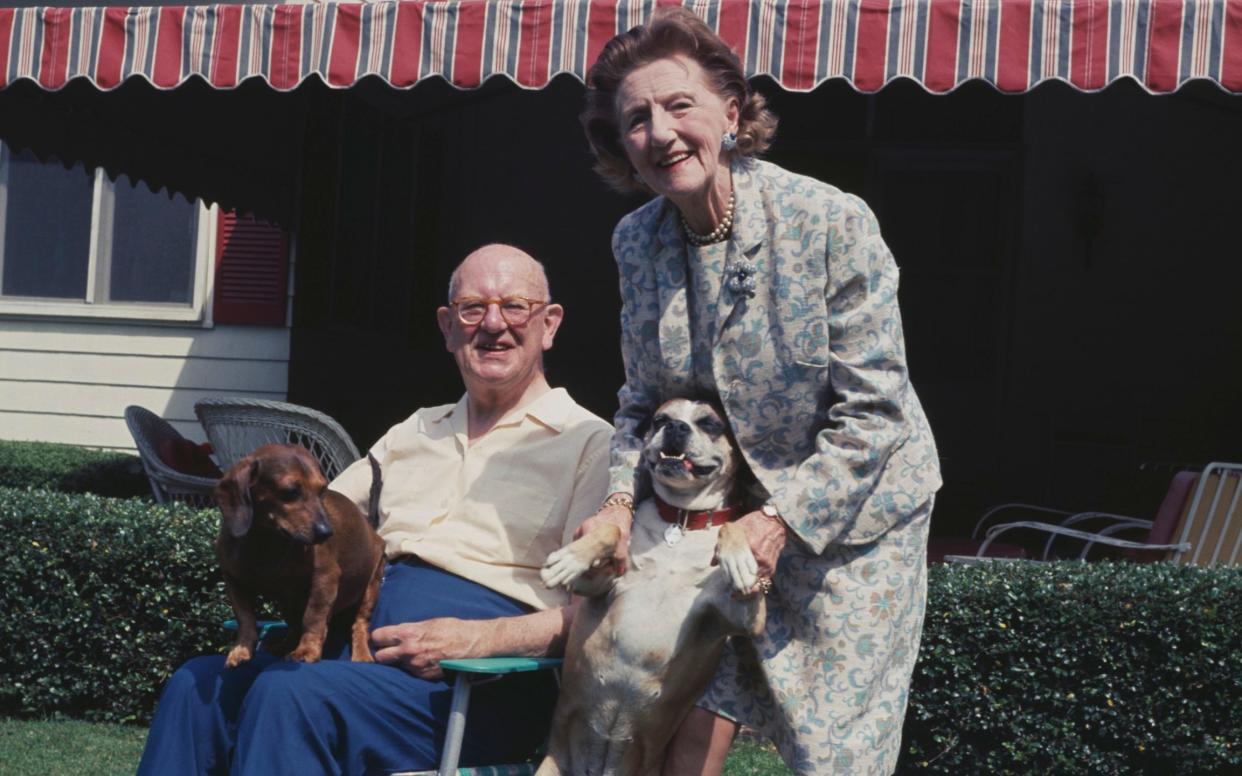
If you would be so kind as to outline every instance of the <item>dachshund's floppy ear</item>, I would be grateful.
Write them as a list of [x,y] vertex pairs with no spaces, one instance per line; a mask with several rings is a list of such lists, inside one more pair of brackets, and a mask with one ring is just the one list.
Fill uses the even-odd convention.
[[257,479],[259,468],[259,459],[247,457],[234,466],[219,482],[215,489],[215,498],[223,517],[223,524],[233,538],[240,538],[246,535],[250,529],[253,519],[253,510],[250,492],[252,482]]

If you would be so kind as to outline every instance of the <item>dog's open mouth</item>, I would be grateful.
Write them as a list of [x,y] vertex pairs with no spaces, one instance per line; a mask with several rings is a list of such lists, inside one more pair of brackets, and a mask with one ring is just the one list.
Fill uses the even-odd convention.
[[672,454],[660,451],[656,466],[657,472],[664,476],[675,476],[681,474],[688,474],[696,477],[700,477],[712,474],[719,468],[719,464],[714,462],[702,464],[696,463],[687,457],[684,453],[678,454]]

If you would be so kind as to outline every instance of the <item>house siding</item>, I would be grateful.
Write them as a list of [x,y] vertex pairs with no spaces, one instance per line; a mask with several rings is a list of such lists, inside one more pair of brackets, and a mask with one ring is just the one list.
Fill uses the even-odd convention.
[[135,449],[123,418],[125,406],[138,404],[164,417],[186,437],[199,441],[206,439],[193,411],[194,403],[204,397],[239,396],[285,401],[287,394],[290,332],[286,327],[216,326],[212,328],[162,327],[141,324],[69,323],[62,321],[0,320],[0,439],[55,442],[121,450]]

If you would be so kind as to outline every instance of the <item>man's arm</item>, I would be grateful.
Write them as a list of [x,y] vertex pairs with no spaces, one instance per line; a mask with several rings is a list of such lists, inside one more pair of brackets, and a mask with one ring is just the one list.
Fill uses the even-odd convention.
[[462,620],[454,618],[441,618],[376,628],[371,635],[371,641],[378,648],[375,654],[377,662],[395,665],[421,678],[434,680],[443,677],[439,664],[440,660],[505,656],[558,656],[562,655],[577,601],[566,606],[527,614],[488,620]]

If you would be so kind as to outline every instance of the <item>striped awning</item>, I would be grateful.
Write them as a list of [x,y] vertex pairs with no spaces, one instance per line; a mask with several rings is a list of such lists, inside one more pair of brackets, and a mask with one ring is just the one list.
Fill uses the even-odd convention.
[[[54,91],[74,79],[87,79],[100,90],[111,90],[129,79],[145,79],[158,88],[171,89],[197,76],[217,89],[231,89],[247,79],[259,78],[277,90],[291,90],[310,77],[344,89],[366,76],[377,76],[396,88],[406,88],[435,75],[467,89],[500,74],[527,88],[540,88],[561,72],[581,79],[608,38],[645,20],[656,0],[413,0],[364,4],[261,5],[107,8],[0,8],[0,89],[25,78]],[[1022,92],[1053,79],[1090,92],[1120,79],[1131,78],[1152,92],[1171,92],[1192,79],[1209,79],[1229,92],[1242,92],[1242,0],[685,0],[741,53],[748,75],[768,75],[788,91],[807,91],[830,79],[844,79],[861,92],[871,92],[898,78],[912,79],[932,93],[945,93],[970,80],[984,80],[1004,92]]]

